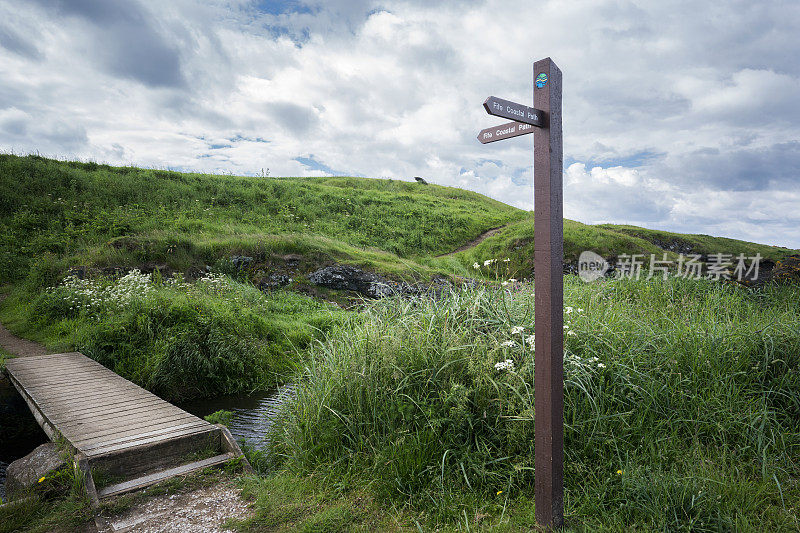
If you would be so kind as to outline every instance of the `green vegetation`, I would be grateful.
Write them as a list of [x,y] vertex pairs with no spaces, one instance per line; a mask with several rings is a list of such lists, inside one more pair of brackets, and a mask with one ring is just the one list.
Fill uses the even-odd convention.
[[[566,515],[577,530],[796,531],[800,496],[800,318],[798,286],[771,287],[755,291],[722,284],[676,278],[665,281],[623,281],[594,284],[566,281],[565,421]],[[414,516],[427,516],[427,527],[458,524],[462,528],[496,525],[532,516],[533,460],[533,297],[531,292],[459,291],[437,301],[382,300],[369,306],[361,320],[353,320],[331,333],[325,343],[315,346],[296,401],[273,436],[275,460],[296,473],[329,479],[366,479],[379,497],[414,510]]]
[[775,246],[769,246],[727,238],[698,234],[680,234],[671,232],[641,228],[634,226],[605,224],[596,226],[601,229],[606,229],[645,240],[661,248],[686,254],[698,254],[705,255],[736,250],[736,253],[743,253],[747,256],[754,256],[757,252],[764,258],[774,261],[780,260],[787,255],[797,251]]
[[[0,279],[19,279],[26,276],[32,261],[48,256],[60,265],[137,266],[147,262],[163,263],[178,271],[213,263],[227,254],[251,251],[251,246],[261,245],[267,252],[304,253],[310,248],[340,260],[363,261],[358,248],[382,250],[382,257],[393,255],[408,258],[449,252],[487,229],[523,217],[524,212],[472,192],[446,187],[423,187],[408,182],[351,178],[264,178],[203,175],[50,160],[35,156],[0,155]],[[275,243],[271,235],[285,236]]]
[[221,424],[227,427],[229,427],[233,419],[234,414],[232,411],[224,410],[219,410],[204,417],[207,422],[214,424]]
[[336,533],[343,531],[398,531],[408,529],[400,525],[407,520],[379,505],[368,491],[357,490],[352,487],[339,489],[308,478],[281,473],[262,477],[244,479],[242,496],[253,501],[255,515],[248,520],[228,522],[237,530],[249,532],[268,531],[275,532]]
[[5,365],[5,361],[10,358],[14,356],[5,350],[1,348],[0,349],[0,371],[2,371]]
[[173,279],[162,280],[134,271],[120,279],[80,280],[70,276],[65,283],[33,295],[22,289],[8,298],[0,318],[7,325],[58,350],[77,349],[124,377],[171,401],[269,388],[288,379],[302,361],[299,352],[333,326],[345,312],[333,306],[296,293],[281,291],[265,294],[249,284],[242,284],[222,275],[209,275],[192,284]]
[[77,475],[72,463],[72,456],[63,447],[62,451],[67,459],[67,465],[40,479],[30,492],[5,505],[0,505],[0,533],[22,532],[35,533],[54,531],[73,531],[78,529],[90,519],[91,515],[82,477]]
[[[569,220],[564,220],[564,258],[566,263],[576,265],[581,251],[591,250],[606,258],[613,258],[623,254],[643,254],[647,262],[653,253],[660,260],[665,252],[668,258],[675,261],[680,253],[705,255],[716,253],[744,254],[747,258],[759,254],[765,259],[775,262],[797,251],[784,248],[704,235],[687,235],[663,231],[649,230],[632,226],[623,226],[608,224],[592,226]],[[502,265],[500,274],[518,278],[529,277],[533,269],[534,223],[531,213],[527,218],[513,222],[496,234],[487,238],[477,245],[454,255],[465,266],[476,262],[480,264],[487,259],[511,259],[507,264]],[[488,269],[488,275],[492,276],[497,268]],[[487,268],[476,271],[487,275]]]
[[[286,268],[287,257],[300,263],[291,268],[301,277],[320,265],[336,261],[355,264],[396,277],[426,279],[435,274],[475,275],[470,264],[493,258],[513,258],[509,267],[520,277],[530,276],[533,253],[533,215],[467,190],[389,180],[338,177],[326,178],[278,178],[217,176],[104,165],[0,154],[0,283],[25,279],[37,289],[55,283],[69,267],[82,266],[101,269],[122,266],[197,274],[207,265],[222,267],[231,255],[254,256],[257,265],[249,275],[254,282],[266,271]],[[700,235],[685,235],[614,225],[591,226],[565,221],[565,259],[573,263],[580,252],[589,248],[605,256],[636,253],[659,254],[690,249],[696,252],[758,253],[775,261],[792,250]],[[505,228],[479,245],[453,256],[443,257],[491,229]]]
[[[279,178],[215,176],[0,155],[0,285],[8,297],[0,303],[0,320],[14,332],[60,350],[79,350],[125,377],[171,400],[244,392],[298,379],[300,392],[274,427],[271,450],[247,453],[261,476],[244,481],[244,492],[255,501],[255,518],[233,525],[242,531],[439,529],[527,531],[533,521],[533,299],[529,287],[515,292],[492,288],[456,290],[437,299],[387,300],[356,305],[357,314],[297,293],[301,290],[336,300],[336,295],[310,286],[306,275],[320,266],[342,261],[395,278],[426,280],[437,274],[503,279],[530,277],[533,257],[533,216],[466,190],[396,181],[353,178]],[[585,283],[566,278],[566,508],[569,525],[577,530],[790,531],[800,527],[800,318],[798,285],[771,285],[756,289],[686,279]],[[602,255],[744,253],[776,261],[795,251],[734,240],[613,225],[592,226],[566,220],[565,259],[572,263],[587,248]],[[45,498],[0,510],[0,530],[69,528],[85,519],[88,512],[78,489],[66,483],[56,499]],[[254,286],[278,271],[294,279],[286,289],[264,293]],[[493,228],[501,229],[478,244],[450,254]],[[246,269],[231,262],[235,254],[254,258]],[[781,266],[790,274],[800,267],[791,261]],[[66,275],[77,266],[86,279]],[[224,423],[226,414],[216,412],[210,419]]]

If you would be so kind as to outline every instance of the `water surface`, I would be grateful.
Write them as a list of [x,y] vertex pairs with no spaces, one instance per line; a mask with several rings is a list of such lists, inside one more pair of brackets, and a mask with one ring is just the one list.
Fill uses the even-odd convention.
[[225,410],[233,412],[233,420],[229,426],[232,436],[237,440],[244,440],[248,445],[260,450],[266,446],[266,435],[280,407],[288,400],[294,397],[295,387],[292,383],[264,392],[259,392],[243,395],[230,395],[207,399],[195,400],[178,405],[184,410],[201,418],[220,410]]
[[0,370],[0,498],[5,499],[5,487],[6,469],[9,463],[28,454],[38,446],[50,440],[46,435],[34,418],[25,402],[4,374]]

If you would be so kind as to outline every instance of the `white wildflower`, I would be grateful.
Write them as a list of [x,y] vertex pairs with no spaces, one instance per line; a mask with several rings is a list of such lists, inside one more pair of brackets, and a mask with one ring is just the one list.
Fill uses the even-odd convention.
[[500,346],[507,347],[511,347],[515,345],[514,341],[512,340],[508,340],[501,343],[500,342]]
[[564,308],[566,314],[571,314],[573,311],[573,307],[568,306]]
[[511,334],[514,335],[522,333],[525,329],[524,326],[514,326],[511,330]]
[[506,359],[505,361],[499,362],[494,365],[494,368],[499,371],[507,370],[511,372],[515,371],[515,366],[512,359]]
[[479,269],[480,267],[480,265],[476,262],[474,262],[472,266],[473,266],[474,269]]

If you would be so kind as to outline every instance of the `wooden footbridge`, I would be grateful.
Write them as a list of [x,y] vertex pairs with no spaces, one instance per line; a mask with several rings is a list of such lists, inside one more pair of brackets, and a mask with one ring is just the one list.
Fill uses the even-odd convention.
[[[86,487],[93,505],[97,505],[101,499],[145,487],[169,478],[223,463],[240,456],[246,470],[251,469],[237,444],[225,427],[211,424],[178,408],[125,379],[81,353],[73,352],[11,359],[6,361],[6,371],[12,383],[24,398],[34,416],[51,440],[63,439],[74,450],[76,466],[84,473]],[[112,484],[96,488],[94,479],[111,480]]]

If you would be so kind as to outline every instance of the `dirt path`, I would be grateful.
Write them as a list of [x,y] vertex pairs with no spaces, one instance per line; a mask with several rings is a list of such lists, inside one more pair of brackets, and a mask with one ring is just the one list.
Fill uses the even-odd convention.
[[494,228],[493,228],[485,232],[480,235],[475,239],[461,246],[455,250],[451,252],[444,254],[439,255],[436,257],[443,257],[450,256],[473,247],[478,245],[485,239],[494,235],[498,233],[507,227],[506,225]]
[[0,323],[0,346],[6,351],[16,356],[21,357],[44,355],[54,353],[44,346],[38,343],[18,337],[10,332]]
[[[16,356],[21,357],[44,355],[53,353],[41,344],[25,339],[19,337],[9,332],[0,322],[0,346],[6,351]],[[0,303],[5,299],[5,295],[0,295]]]

